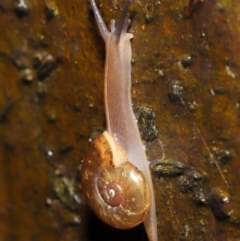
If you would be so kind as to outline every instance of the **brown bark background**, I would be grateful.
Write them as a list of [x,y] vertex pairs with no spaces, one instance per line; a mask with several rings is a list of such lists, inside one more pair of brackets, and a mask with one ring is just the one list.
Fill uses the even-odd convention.
[[[239,161],[240,153],[240,84],[239,80],[240,52],[240,2],[232,0],[182,0],[174,1],[136,0],[130,6],[129,15],[132,20],[130,31],[134,33],[133,45],[132,92],[134,107],[150,162],[156,197],[159,240],[167,241],[172,240],[240,240],[240,189],[239,185],[240,167]],[[147,240],[142,225],[130,231],[120,231],[109,227],[97,219],[88,208],[82,195],[79,174],[81,162],[90,140],[104,129],[103,86],[104,44],[99,35],[89,3],[84,0],[59,1],[53,0],[0,0],[0,176],[0,239],[5,241],[70,240]],[[123,0],[101,0],[97,2],[106,24],[113,18],[118,19],[124,4]]]

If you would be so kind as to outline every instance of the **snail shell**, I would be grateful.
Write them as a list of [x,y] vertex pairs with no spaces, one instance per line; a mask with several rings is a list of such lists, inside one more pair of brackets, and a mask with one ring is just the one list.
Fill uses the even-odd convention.
[[149,185],[143,174],[133,165],[127,160],[127,154],[112,136],[106,131],[96,138],[90,145],[87,153],[83,161],[82,166],[81,173],[82,187],[89,204],[92,209],[98,217],[108,224],[116,228],[123,229],[129,229],[141,223],[145,218],[150,208],[151,200],[151,195]]

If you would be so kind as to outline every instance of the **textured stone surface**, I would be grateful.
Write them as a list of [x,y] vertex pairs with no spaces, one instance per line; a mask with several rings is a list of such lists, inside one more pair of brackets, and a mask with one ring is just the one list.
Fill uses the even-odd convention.
[[[128,231],[119,231],[106,226],[93,215],[86,205],[82,196],[79,175],[81,161],[90,140],[104,129],[103,85],[104,45],[99,35],[89,4],[85,0],[59,1],[1,0],[0,5],[0,26],[1,30],[0,49],[0,240],[34,240],[65,241],[72,240],[146,240],[143,227]],[[133,66],[132,70],[133,84],[132,92],[135,110],[150,108],[152,120],[145,123],[149,125],[154,124],[154,138],[146,138],[147,153],[152,164],[157,210],[159,240],[238,240],[240,236],[240,190],[239,185],[240,167],[239,163],[240,129],[240,84],[239,80],[240,52],[240,4],[234,0],[146,1],[135,0],[129,10],[132,22],[130,31],[135,34],[132,42],[133,54]],[[106,22],[119,17],[124,1],[100,0],[98,4]],[[152,130],[150,126],[145,125],[143,130]],[[185,168],[176,173],[176,167]]]

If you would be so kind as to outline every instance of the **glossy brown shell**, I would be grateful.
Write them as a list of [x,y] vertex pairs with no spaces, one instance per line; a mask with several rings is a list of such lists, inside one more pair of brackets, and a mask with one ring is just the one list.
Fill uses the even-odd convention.
[[127,160],[127,155],[109,133],[105,132],[91,143],[82,164],[81,175],[82,187],[87,199],[89,205],[98,217],[108,224],[116,228],[123,229],[129,229],[141,223],[145,218],[149,210],[151,202],[150,188],[147,181],[141,172]]

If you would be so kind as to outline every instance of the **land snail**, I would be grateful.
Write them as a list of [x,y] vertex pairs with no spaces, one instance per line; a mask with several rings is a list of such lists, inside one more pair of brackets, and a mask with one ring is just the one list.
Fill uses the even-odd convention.
[[106,49],[104,84],[104,97],[106,120],[106,130],[91,143],[82,163],[81,174],[82,189],[87,199],[89,205],[98,217],[108,224],[116,228],[123,229],[128,229],[134,227],[143,222],[149,241],[158,241],[157,228],[156,209],[154,193],[150,170],[132,106],[131,91],[131,56],[132,56],[130,39],[133,38],[133,34],[128,32],[130,20],[125,21],[126,14],[129,6],[132,0],[127,0],[117,23],[113,19],[110,23],[110,32],[104,22],[94,0],[90,0],[94,15],[102,37],[105,43]]
[[149,210],[151,202],[151,194],[148,182],[142,173],[132,164],[128,160],[127,154],[111,134],[105,131],[90,144],[90,145],[86,155],[83,161],[81,170],[82,176],[82,186],[89,205],[99,218],[108,224],[116,228],[123,229],[129,229],[143,222]]

